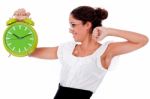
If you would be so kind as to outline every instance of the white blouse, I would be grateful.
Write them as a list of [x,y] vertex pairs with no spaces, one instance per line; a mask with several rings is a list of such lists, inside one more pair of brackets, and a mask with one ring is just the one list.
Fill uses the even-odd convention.
[[60,61],[62,65],[60,80],[60,84],[65,87],[77,88],[78,89],[88,90],[94,92],[95,92],[97,88],[102,81],[107,71],[107,69],[103,68],[102,63],[101,65],[100,57],[105,51],[110,42],[106,42],[99,47],[93,54],[83,57],[79,57],[75,56],[72,54],[76,44],[76,42],[66,42],[68,43],[61,44],[58,48],[57,54]]

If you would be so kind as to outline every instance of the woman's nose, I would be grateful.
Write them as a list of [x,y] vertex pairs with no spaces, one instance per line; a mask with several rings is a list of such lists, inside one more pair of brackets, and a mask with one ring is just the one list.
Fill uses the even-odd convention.
[[69,28],[69,32],[72,33],[73,33],[73,29],[71,28]]

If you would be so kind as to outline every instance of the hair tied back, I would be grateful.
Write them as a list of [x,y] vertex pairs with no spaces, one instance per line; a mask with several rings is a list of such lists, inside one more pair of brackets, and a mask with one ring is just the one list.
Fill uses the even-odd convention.
[[102,20],[106,19],[108,17],[108,13],[107,10],[99,8],[96,8],[95,11],[97,18],[100,18]]

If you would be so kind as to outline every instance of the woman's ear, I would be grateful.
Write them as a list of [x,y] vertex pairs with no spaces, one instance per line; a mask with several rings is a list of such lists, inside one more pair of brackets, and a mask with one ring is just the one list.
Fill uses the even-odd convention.
[[85,27],[86,25],[87,29],[91,29],[92,25],[92,23],[88,21],[87,23],[86,21]]

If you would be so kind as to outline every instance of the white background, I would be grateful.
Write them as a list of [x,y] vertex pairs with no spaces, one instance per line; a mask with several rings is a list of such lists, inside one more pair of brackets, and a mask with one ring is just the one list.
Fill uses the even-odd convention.
[[[69,26],[68,21],[68,17],[71,10],[78,6],[83,5],[89,5],[95,7],[101,7],[107,9],[109,13],[109,16],[107,20],[103,22],[103,25],[107,27],[111,27],[133,31],[149,36],[150,30],[149,31],[150,18],[150,14],[149,10],[150,8],[149,4],[149,0],[0,0],[0,36],[1,40],[0,45],[0,99],[52,99],[56,92],[59,81],[59,76],[61,65],[58,60],[44,60],[33,58],[25,57],[19,58],[12,56],[8,59],[8,54],[4,48],[3,45],[2,39],[4,31],[6,28],[6,21],[12,16],[13,12],[19,8],[24,8],[31,13],[31,17],[35,23],[34,27],[38,33],[39,39],[38,47],[58,46],[61,43],[73,40],[71,35],[68,31]],[[103,81],[96,92],[91,99],[150,99],[150,64],[149,60],[150,52],[150,47],[148,43],[146,46],[134,52],[120,56],[119,62],[117,66],[114,70],[108,72]],[[109,38],[109,37],[104,40],[115,40],[118,38]]]

